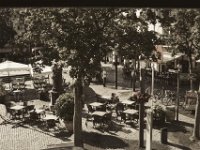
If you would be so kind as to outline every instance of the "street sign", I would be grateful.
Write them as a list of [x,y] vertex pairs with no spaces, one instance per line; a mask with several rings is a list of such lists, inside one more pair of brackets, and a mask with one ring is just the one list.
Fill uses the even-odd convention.
[[148,109],[147,112],[147,126],[146,130],[147,128],[146,133],[146,150],[152,150],[152,126],[153,118],[153,114],[151,109]]

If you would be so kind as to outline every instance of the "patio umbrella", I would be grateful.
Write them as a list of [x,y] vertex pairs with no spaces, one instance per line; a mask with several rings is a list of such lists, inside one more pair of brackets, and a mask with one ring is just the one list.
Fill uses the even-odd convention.
[[[0,78],[3,77],[8,77],[20,75],[30,75],[30,67],[28,65],[24,64],[11,61],[5,61],[1,63],[0,64]],[[10,85],[9,83],[9,87],[10,89]]]
[[0,63],[0,77],[7,77],[21,75],[25,75],[30,74],[30,67],[28,65],[20,63],[18,63],[11,61],[7,61]]

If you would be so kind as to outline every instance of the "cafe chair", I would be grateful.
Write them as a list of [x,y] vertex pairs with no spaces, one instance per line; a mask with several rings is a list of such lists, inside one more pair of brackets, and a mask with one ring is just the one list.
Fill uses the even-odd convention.
[[39,115],[35,112],[31,112],[29,113],[30,117],[29,115],[29,120],[31,123],[35,123],[36,122],[39,120]]
[[128,108],[131,109],[136,109],[136,104],[131,104],[133,105],[128,105]]
[[105,124],[110,125],[112,122],[112,113],[107,113],[103,119],[103,120]]
[[46,126],[49,130],[49,128],[54,128],[56,125],[56,121],[53,119],[49,119],[51,120],[47,120],[46,122]]
[[95,111],[92,107],[91,105],[87,105],[88,111],[88,113],[93,113]]
[[95,128],[97,123],[98,124],[101,126],[104,125],[104,119],[102,117],[95,115],[93,115],[93,128]]
[[35,106],[33,105],[29,105],[25,107],[25,111],[28,113],[29,113],[34,110]]
[[91,117],[92,119],[92,113],[96,110],[93,109],[91,105],[87,105],[88,110],[87,117],[87,122]]
[[121,103],[117,103],[116,108],[116,114],[117,116],[121,116],[121,115],[124,110],[125,109],[123,104]]
[[10,109],[10,107],[7,108],[7,113],[11,114],[10,115],[10,119],[15,119],[16,117],[16,112],[14,110]]
[[121,118],[121,122],[120,123],[123,121],[125,124],[127,119],[125,112],[124,114],[123,112],[120,114]]
[[96,108],[97,111],[106,111],[106,104],[105,104],[101,106]]

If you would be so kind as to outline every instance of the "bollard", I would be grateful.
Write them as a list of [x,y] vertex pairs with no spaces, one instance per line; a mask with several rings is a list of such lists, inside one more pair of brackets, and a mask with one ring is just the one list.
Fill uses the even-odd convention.
[[161,143],[163,144],[167,144],[168,132],[167,128],[165,127],[161,129]]

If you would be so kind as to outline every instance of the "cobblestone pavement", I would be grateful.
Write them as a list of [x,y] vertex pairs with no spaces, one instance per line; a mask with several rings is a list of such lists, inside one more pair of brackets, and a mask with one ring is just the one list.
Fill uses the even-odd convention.
[[[139,126],[133,127],[126,125],[123,128],[123,130],[119,130],[116,132],[114,132],[115,137],[116,136],[121,138],[125,141],[128,142],[129,146],[124,148],[127,149],[138,149],[139,130]],[[132,95],[132,89],[128,88],[124,90],[124,89],[120,87],[117,89],[111,88],[110,86],[106,87],[101,86],[103,85],[98,85],[92,84],[89,86],[97,93],[101,95],[107,96],[111,96],[111,93],[116,93],[119,97],[120,100],[128,99],[127,98]],[[168,145],[161,144],[160,139],[161,139],[160,134],[161,136],[161,131],[157,129],[153,129],[153,133],[152,140],[153,142],[152,147],[153,149],[162,150],[178,150],[183,148],[178,145],[176,145],[178,143],[176,143],[175,142],[175,145]],[[180,114],[179,116],[179,120],[188,123],[193,123],[194,121],[194,119]],[[89,131],[95,130],[97,129],[89,128],[88,130],[87,126],[84,130]],[[103,132],[105,133],[100,133],[105,135],[108,134],[113,134],[113,133],[109,133]],[[174,142],[169,139],[168,140],[169,143],[174,143]],[[146,135],[144,135],[144,139],[146,140]],[[145,132],[146,134],[146,129]],[[97,130],[96,132],[98,132]]]
[[[12,124],[2,124],[0,127],[0,150],[38,150],[46,148],[50,144],[59,144],[73,141],[73,138],[63,139],[56,136],[53,133],[44,131],[36,127],[32,126],[15,126]],[[107,131],[98,130],[93,128],[92,122],[86,122],[84,117],[83,120],[83,127],[84,135],[85,147],[90,150],[107,149],[123,149],[138,150],[138,141],[139,137],[138,132],[138,126],[132,127],[128,125],[122,124],[121,128],[113,130]],[[97,93],[101,95],[110,96],[112,92],[117,94],[121,100],[125,99],[131,95],[131,89],[124,89],[119,87],[119,89],[115,89],[108,87],[104,87],[101,85],[95,85],[91,84],[91,88]],[[173,145],[164,145],[160,143],[160,130],[153,129],[153,134],[153,146],[152,144],[153,149],[162,150],[176,150],[183,149],[177,147]],[[189,118],[182,115],[180,115],[180,120],[186,122],[193,123],[194,119]],[[5,109],[1,104],[0,111],[0,115],[6,115]],[[169,139],[170,143],[176,142]],[[0,119],[0,123],[2,123],[3,119]],[[99,148],[98,146],[99,143]]]
[[[67,140],[65,140],[65,141],[60,138],[56,137],[53,133],[44,131],[35,126],[26,125],[22,124],[21,125],[17,123],[18,122],[12,124],[10,123],[6,123],[4,124],[2,118],[0,118],[0,123],[3,123],[3,124],[0,125],[0,150],[38,150],[42,149],[47,148],[47,145],[52,144],[57,144],[66,143]],[[1,115],[5,115],[5,109],[2,104],[1,106],[0,104],[0,111]]]

